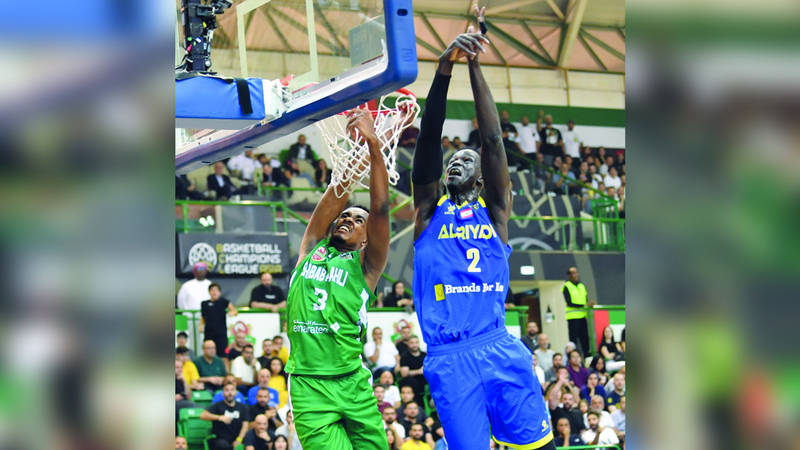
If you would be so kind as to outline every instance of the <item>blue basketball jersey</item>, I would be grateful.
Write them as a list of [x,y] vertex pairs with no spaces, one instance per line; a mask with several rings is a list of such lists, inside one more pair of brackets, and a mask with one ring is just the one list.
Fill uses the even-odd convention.
[[415,306],[425,343],[429,345],[441,345],[475,337],[506,325],[504,304],[508,291],[510,246],[501,241],[492,224],[488,210],[482,198],[475,202],[458,206],[444,195],[439,201],[430,223],[415,243],[413,287]]

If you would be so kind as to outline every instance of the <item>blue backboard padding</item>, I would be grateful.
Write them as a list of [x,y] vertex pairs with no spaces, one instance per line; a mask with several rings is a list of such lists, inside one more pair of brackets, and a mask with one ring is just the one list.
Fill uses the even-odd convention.
[[416,81],[418,67],[412,5],[412,0],[383,0],[387,39],[388,67],[383,73],[358,83],[308,105],[286,113],[278,119],[265,124],[256,124],[224,138],[202,145],[176,156],[176,173],[185,174],[212,163],[241,153],[259,146],[303,128],[313,123],[397,90]]
[[252,120],[259,121],[265,118],[264,96],[262,79],[256,78],[247,78],[253,112],[249,114],[242,113],[236,84],[216,78],[201,76],[176,81],[175,88],[175,118],[229,119],[234,120]]

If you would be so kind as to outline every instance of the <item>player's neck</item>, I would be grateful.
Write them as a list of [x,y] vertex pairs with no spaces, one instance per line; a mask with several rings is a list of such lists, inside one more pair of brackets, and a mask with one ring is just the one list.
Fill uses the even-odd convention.
[[478,200],[478,193],[473,189],[463,192],[459,192],[451,189],[449,192],[449,198],[453,203],[457,205],[461,205],[465,203],[472,203]]

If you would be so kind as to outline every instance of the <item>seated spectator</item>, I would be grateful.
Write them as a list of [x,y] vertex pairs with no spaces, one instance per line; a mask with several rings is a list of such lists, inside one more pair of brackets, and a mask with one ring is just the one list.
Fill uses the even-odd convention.
[[623,395],[620,400],[618,409],[611,413],[611,418],[613,423],[614,423],[613,427],[619,439],[623,440],[625,436],[625,396]]
[[538,164],[533,164],[533,174],[534,176],[536,189],[541,192],[544,192],[545,188],[545,185],[549,182],[551,175],[549,171],[548,172],[544,163],[544,155],[538,151],[535,155],[535,158]]
[[602,385],[598,385],[599,379],[597,373],[593,372],[588,375],[588,376],[586,385],[581,388],[581,398],[586,399],[590,399],[597,395],[603,397],[605,403],[606,393]]
[[175,384],[176,388],[175,393],[175,398],[176,402],[182,400],[191,400],[192,397],[191,390],[183,375],[183,364],[181,360],[177,359],[175,361]]
[[616,152],[617,159],[617,163],[616,161],[615,166],[618,172],[622,172],[622,168],[625,164],[625,152],[624,150],[620,150]]
[[180,346],[176,350],[176,360],[182,361],[183,369],[183,378],[192,390],[199,390],[204,389],[204,385],[199,381],[200,377],[196,366],[189,358],[189,350],[185,347]]
[[427,426],[424,426],[424,423],[427,417],[424,413],[421,413],[419,405],[415,402],[411,401],[405,405],[402,419],[397,420],[405,427],[407,437],[413,424],[423,424],[426,434],[428,434]]
[[279,404],[282,408],[288,401],[288,394],[286,382],[286,374],[284,370],[284,365],[282,360],[277,357],[273,357],[270,361],[270,366],[271,378],[268,385],[279,393]]
[[550,349],[550,342],[548,336],[544,333],[540,333],[538,336],[538,340],[539,348],[533,352],[536,355],[540,365],[545,372],[551,368],[553,359],[555,352]]
[[509,168],[515,167],[520,170],[528,165],[520,158],[521,151],[517,143],[511,140],[509,136],[509,130],[502,130],[503,145],[505,150]]
[[[251,423],[257,415],[264,414],[268,420],[268,426],[273,432],[282,424],[276,417],[278,404],[277,400],[273,401],[271,398],[272,393],[268,389],[259,388],[256,399],[256,403],[248,406],[248,416]],[[253,427],[252,422],[251,427]]]
[[195,359],[195,352],[189,348],[187,344],[188,336],[186,332],[181,331],[177,335],[177,344],[176,348],[179,347],[183,347],[187,349],[189,360]]
[[581,399],[578,405],[578,408],[584,418],[585,418],[585,414],[589,411],[589,402],[586,400]]
[[557,420],[557,435],[554,439],[554,443],[556,447],[565,447],[584,446],[583,442],[578,434],[572,434],[570,423],[567,418],[562,417]]
[[569,364],[567,367],[570,377],[575,386],[579,389],[583,388],[586,384],[590,372],[583,365],[583,360],[581,354],[577,350],[573,350],[570,354]]
[[229,362],[228,367],[230,372],[230,362],[231,362],[242,354],[244,349],[246,345],[248,345],[247,339],[247,335],[245,331],[242,330],[235,333],[234,337],[234,341],[230,344],[226,350],[225,355]]
[[447,443],[444,437],[444,431],[439,417],[437,412],[433,411],[430,418],[426,421],[426,425],[428,424],[432,436],[434,441],[434,450],[448,450]]
[[[265,187],[289,187],[289,180],[283,172],[279,169],[274,168],[271,164],[266,164],[262,167],[261,184]],[[280,191],[274,191],[266,196],[273,198],[274,199],[278,199],[282,198]]]
[[622,184],[620,177],[617,174],[617,169],[613,166],[609,168],[608,175],[605,176],[603,181],[606,187],[613,187],[617,190]]
[[625,395],[625,372],[619,372],[614,376],[613,381],[614,389],[610,391],[606,397],[606,405],[609,412],[612,413],[620,408],[620,405]]
[[248,395],[248,391],[256,385],[256,375],[261,368],[260,364],[254,356],[253,351],[253,346],[247,342],[244,347],[241,355],[234,359],[231,363],[230,372],[236,379],[238,388],[244,395]]
[[600,345],[600,352],[606,360],[606,365],[611,372],[616,372],[625,366],[624,353],[620,345],[614,340],[613,330],[610,326],[606,326],[603,331],[603,338]]
[[419,128],[412,125],[404,130],[401,134],[399,141],[399,146],[405,148],[413,149],[416,145],[416,141],[418,137],[420,132]]
[[253,405],[257,403],[258,395],[260,392],[264,391],[268,394],[270,403],[274,403],[274,405],[279,405],[280,401],[279,392],[275,389],[270,387],[271,373],[269,369],[264,367],[257,372],[257,380],[258,384],[250,389],[247,394],[248,404]]
[[188,450],[188,444],[185,438],[181,436],[176,436],[175,441],[175,450]]
[[282,335],[277,335],[273,338],[272,353],[273,357],[277,357],[281,360],[284,366],[288,362],[289,354],[289,349],[283,346],[284,339]]
[[230,301],[221,296],[220,286],[216,283],[211,283],[208,288],[210,299],[202,302],[200,306],[201,314],[200,327],[200,331],[204,333],[206,340],[212,340],[215,344],[216,352],[224,361],[226,369],[226,374],[229,363],[227,351],[228,344],[226,311],[228,316],[234,316],[239,313]]
[[394,385],[394,375],[388,371],[382,373],[379,379],[379,383],[385,388],[384,400],[395,408],[399,408],[402,402],[401,395],[398,387]]
[[263,273],[260,278],[261,282],[259,285],[252,289],[249,304],[251,308],[259,308],[268,310],[276,314],[280,308],[286,308],[286,296],[281,288],[273,284],[273,276],[269,273]]
[[599,420],[599,425],[606,427],[613,427],[613,422],[608,412],[604,410],[604,401],[601,396],[597,395],[591,399],[589,409],[585,415],[584,413],[584,425],[589,429],[588,414],[593,411],[598,414]]
[[373,372],[373,376],[377,378],[385,371],[389,371],[398,372],[400,365],[400,357],[396,347],[392,344],[390,340],[382,340],[383,334],[381,327],[375,327],[372,332],[373,340],[365,344],[363,350],[364,354],[371,363],[375,365]]
[[401,450],[432,450],[431,446],[427,442],[423,441],[423,436],[425,436],[425,425],[416,423],[411,426],[408,433],[409,437],[401,447]]
[[526,326],[526,333],[521,338],[522,341],[526,346],[532,353],[536,351],[539,347],[538,340],[539,328],[537,322],[529,322]]
[[314,167],[316,167],[317,163],[313,152],[310,146],[306,142],[306,136],[301,133],[298,137],[298,141],[290,146],[288,154],[288,160],[306,160]]
[[297,176],[308,180],[310,186],[315,186],[314,180],[311,174],[306,173],[302,172],[299,165],[296,160],[288,159],[284,167],[284,174],[286,179],[290,181],[290,187],[291,185],[291,179]]
[[619,440],[611,427],[600,425],[600,419],[599,414],[595,411],[589,411],[587,420],[589,424],[586,431],[582,433],[581,438],[584,444],[589,445],[610,445],[619,444]]
[[564,352],[563,354],[568,358],[572,351],[576,350],[577,348],[576,344],[575,343],[570,341],[565,346]]
[[[403,386],[401,389],[401,399],[402,401],[399,407],[396,407],[396,415],[398,423],[404,424],[405,414],[406,407],[411,403],[415,403],[415,394],[413,390],[410,386]],[[418,409],[419,422],[425,422],[427,416],[423,409]]]
[[606,157],[602,158],[601,157],[602,164],[599,170],[600,174],[604,176],[604,177],[609,174],[610,168],[614,166],[614,162],[613,157],[609,156]]
[[577,432],[585,428],[582,414],[579,409],[575,408],[574,402],[576,398],[573,390],[569,383],[567,372],[562,367],[559,371],[559,379],[547,389],[546,397],[552,421],[557,423],[560,418],[565,418],[571,423],[571,428]]
[[539,381],[540,385],[544,385],[545,381],[544,372],[540,366],[539,367],[538,363],[535,353],[533,356],[533,369]]
[[473,129],[468,136],[468,140],[466,144],[466,147],[474,150],[479,153],[480,153],[481,142],[480,137],[477,119],[475,116],[472,120],[472,125]]
[[244,436],[243,443],[245,447],[245,450],[272,450],[272,443],[275,437],[274,430],[269,430],[267,416],[260,414],[255,416],[253,423],[253,428],[248,430]]
[[272,350],[273,344],[271,339],[264,339],[262,342],[262,356],[258,357],[258,361],[262,368],[265,368],[269,366],[270,359],[272,358]]
[[242,443],[245,435],[248,430],[247,413],[245,407],[242,403],[235,401],[235,397],[237,393],[234,383],[227,383],[223,389],[223,401],[212,403],[206,410],[202,412],[200,418],[204,420],[213,422],[211,432],[215,437],[208,441],[209,449],[230,449]]
[[327,164],[324,159],[320,159],[316,168],[315,173],[315,178],[316,186],[322,188],[326,188],[331,183],[332,175],[331,171],[328,169]]
[[598,376],[599,384],[604,387],[610,379],[609,375],[605,368],[605,360],[602,355],[598,353],[593,358],[589,368],[590,373],[596,373]]
[[453,146],[456,150],[460,150],[466,147],[462,141],[461,141],[460,137],[457,136],[453,138],[452,143]]
[[387,437],[387,441],[389,445],[389,450],[400,450],[403,440],[398,434],[394,427],[386,427],[385,429]]
[[379,412],[382,413],[385,408],[392,406],[392,405],[384,400],[385,394],[385,388],[380,384],[375,384],[373,387],[373,393],[376,399],[378,407]]
[[198,381],[204,383],[204,387],[212,393],[222,388],[224,378],[227,373],[225,365],[221,358],[216,356],[216,344],[211,340],[206,340],[203,345],[203,355],[195,359],[193,362],[197,369],[200,377]]
[[443,136],[441,140],[441,144],[442,148],[445,153],[449,151],[454,151],[456,150],[454,146],[451,143],[448,137],[447,136]]
[[392,407],[388,407],[383,410],[382,417],[384,423],[384,427],[393,427],[401,439],[405,439],[406,435],[404,427],[396,421],[396,409]]
[[544,372],[545,378],[545,383],[554,383],[557,379],[557,370],[563,366],[563,358],[561,353],[554,353],[552,359],[552,364],[551,368]]
[[241,194],[252,194],[256,192],[253,184],[256,171],[261,169],[261,165],[253,156],[253,150],[248,150],[241,154],[230,159],[228,163],[228,167],[232,174],[237,177],[242,181],[242,185],[239,190]]
[[222,162],[217,162],[214,167],[215,173],[207,176],[207,184],[209,191],[215,192],[217,201],[225,201],[238,193],[238,189],[233,186],[229,177],[223,174],[224,166]]
[[[246,405],[246,400],[244,395],[238,389],[238,385],[235,376],[229,374],[224,377],[223,385],[232,384],[237,387],[237,391],[234,398],[235,401]],[[212,399],[212,402],[219,402],[224,400],[224,391],[217,391]]]
[[569,186],[571,182],[568,178],[575,179],[574,174],[570,171],[567,163],[562,163],[559,173],[552,176],[549,190],[557,195],[570,195],[571,193]]
[[377,302],[379,308],[388,307],[413,307],[413,302],[412,297],[405,293],[404,284],[403,282],[398,280],[393,284],[391,292],[384,297],[382,292],[379,294]]
[[408,326],[406,326],[401,329],[401,339],[400,339],[394,343],[397,349],[399,354],[401,355],[408,351],[408,343],[412,335],[412,329]]
[[290,450],[302,450],[295,426],[291,409],[288,406],[279,410],[279,415],[280,419],[284,424],[276,430],[275,450],[280,450],[278,447],[281,442],[281,438],[283,438],[286,445],[283,449]]
[[204,200],[205,196],[200,192],[197,191],[194,183],[189,180],[187,175],[176,175],[175,180],[175,189],[176,187],[175,196],[176,200]]
[[415,395],[415,399],[420,405],[422,402],[422,397],[424,390],[424,386],[428,383],[423,374],[423,362],[427,353],[421,351],[419,347],[419,339],[413,335],[409,340],[408,344],[409,348],[407,352],[400,356],[400,373],[403,378],[400,382],[401,386],[405,385],[409,385],[413,388]]

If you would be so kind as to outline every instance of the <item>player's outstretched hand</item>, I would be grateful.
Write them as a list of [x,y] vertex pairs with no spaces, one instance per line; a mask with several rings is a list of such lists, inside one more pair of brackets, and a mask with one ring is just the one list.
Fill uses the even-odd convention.
[[361,137],[368,141],[377,139],[374,128],[374,121],[371,112],[364,109],[356,108],[347,112],[348,122],[346,129],[348,134],[355,140],[355,131],[357,130]]
[[443,53],[440,57],[440,62],[452,62],[462,57],[467,56],[471,59],[477,58],[478,52],[486,53],[483,43],[489,44],[489,40],[480,33],[475,33],[474,29],[471,25],[465,33],[457,36],[447,49]]

